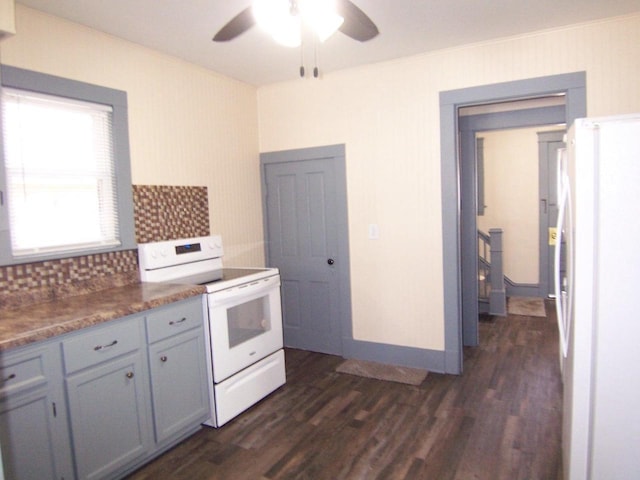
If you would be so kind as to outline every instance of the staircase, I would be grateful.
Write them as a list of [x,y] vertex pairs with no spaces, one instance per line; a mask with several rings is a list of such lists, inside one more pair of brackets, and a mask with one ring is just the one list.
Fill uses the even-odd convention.
[[491,228],[488,234],[478,230],[478,292],[479,312],[492,315],[503,316],[507,316],[505,281],[503,266],[502,236],[503,232],[501,228]]

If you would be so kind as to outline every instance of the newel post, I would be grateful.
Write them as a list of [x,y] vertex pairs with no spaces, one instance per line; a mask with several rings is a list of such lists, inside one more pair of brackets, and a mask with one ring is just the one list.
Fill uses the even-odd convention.
[[503,230],[500,228],[493,228],[489,230],[490,239],[491,265],[491,290],[489,300],[489,307],[491,314],[502,316],[507,316],[506,305],[506,294],[504,278],[503,259]]

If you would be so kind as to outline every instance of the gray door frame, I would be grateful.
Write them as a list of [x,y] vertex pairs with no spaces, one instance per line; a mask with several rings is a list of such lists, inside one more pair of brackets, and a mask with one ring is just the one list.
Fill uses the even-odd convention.
[[462,313],[461,230],[460,206],[464,197],[460,192],[466,192],[461,184],[459,151],[458,150],[458,109],[462,107],[554,95],[561,93],[565,95],[566,114],[566,124],[571,125],[575,119],[586,116],[586,72],[571,73],[440,92],[441,166],[442,221],[443,249],[443,278],[444,296],[443,300],[445,331],[445,373],[461,374],[463,367]]
[[[460,139],[460,150],[461,220],[461,236],[462,328],[463,346],[477,346],[479,342],[478,321],[479,316],[478,299],[478,291],[477,228],[477,162],[475,156],[476,132],[503,130],[510,128],[520,128],[554,124],[565,122],[565,106],[549,106],[543,107],[475,115],[460,117],[458,123]],[[521,290],[538,292],[539,284],[527,285]],[[473,251],[475,255],[465,254]]]
[[539,260],[539,289],[538,296],[547,298],[553,291],[553,283],[552,279],[553,271],[553,260],[552,249],[549,245],[549,227],[555,226],[557,219],[557,193],[549,180],[557,177],[550,171],[556,164],[549,155],[549,151],[555,145],[564,146],[563,138],[566,130],[557,131],[538,132],[540,202],[539,249],[540,253]]
[[311,160],[325,160],[333,162],[335,174],[335,192],[337,243],[337,251],[335,267],[340,285],[340,295],[338,300],[342,340],[343,356],[353,340],[350,271],[349,240],[345,144],[333,145],[278,151],[260,153],[261,186],[262,190],[263,229],[265,241],[264,250],[267,267],[271,265],[268,241],[269,235],[267,217],[267,198],[266,169],[268,164],[288,162],[297,162]]

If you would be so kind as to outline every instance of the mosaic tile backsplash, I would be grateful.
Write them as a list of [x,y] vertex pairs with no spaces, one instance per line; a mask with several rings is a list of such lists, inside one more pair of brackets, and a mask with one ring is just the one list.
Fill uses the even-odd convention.
[[134,199],[134,214],[137,243],[144,243],[209,235],[209,217],[207,187],[159,186],[133,185]]
[[122,251],[24,264],[0,267],[0,308],[8,308],[91,292],[114,286],[122,286],[139,281],[137,250]]
[[[0,266],[0,308],[8,308],[35,303],[139,282],[137,250],[98,254],[11,266]],[[151,186],[134,185],[133,189],[134,195],[134,214],[137,243],[201,236],[209,235],[208,200],[206,187]]]

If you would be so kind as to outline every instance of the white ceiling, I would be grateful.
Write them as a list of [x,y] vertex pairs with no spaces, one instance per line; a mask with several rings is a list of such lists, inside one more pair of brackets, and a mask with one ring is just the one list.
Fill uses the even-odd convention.
[[[353,40],[338,32],[317,48],[318,66],[323,73],[445,48],[631,13],[640,11],[640,0],[353,0],[377,25],[381,34],[364,44]],[[172,55],[250,84],[257,86],[297,78],[301,59],[301,50],[278,46],[256,27],[227,43],[213,43],[211,38],[226,22],[250,4],[250,0],[18,0],[16,2]],[[306,71],[310,72],[314,65],[314,49],[308,43],[304,51]]]

